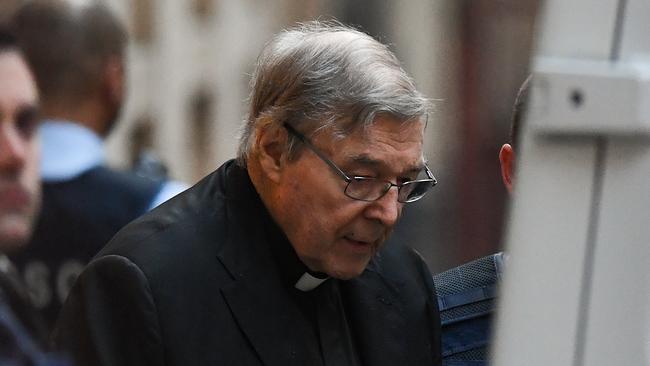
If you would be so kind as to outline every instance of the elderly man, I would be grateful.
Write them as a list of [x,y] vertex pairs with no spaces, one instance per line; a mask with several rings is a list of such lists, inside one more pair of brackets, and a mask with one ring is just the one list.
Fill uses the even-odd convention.
[[339,25],[313,22],[283,32],[271,39],[260,56],[252,78],[249,116],[244,126],[237,161],[229,161],[191,189],[127,226],[101,251],[80,276],[65,304],[54,335],[58,345],[70,350],[80,364],[115,365],[387,365],[440,365],[439,317],[432,278],[421,258],[413,250],[400,246],[381,247],[400,215],[404,204],[420,199],[436,182],[423,157],[422,146],[428,104],[388,48],[364,33]]

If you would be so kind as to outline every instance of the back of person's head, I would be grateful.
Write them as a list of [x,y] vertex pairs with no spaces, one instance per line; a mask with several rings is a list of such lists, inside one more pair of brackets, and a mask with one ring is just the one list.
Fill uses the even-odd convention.
[[10,18],[13,14],[15,10],[20,4],[22,0],[2,0],[0,3],[0,24],[5,24]]
[[[364,33],[336,22],[326,22],[312,21],[286,30],[276,35],[265,47],[259,57],[251,79],[251,90],[248,115],[243,128],[239,146],[238,157],[239,164],[245,164],[254,144],[256,128],[282,127],[286,123],[309,135],[328,128],[338,137],[344,137],[357,128],[369,127],[379,115],[388,115],[400,121],[421,121],[427,117],[429,102],[416,88],[411,78],[402,68],[400,63],[388,47]],[[287,146],[289,159],[294,157],[301,146],[292,136]]]
[[522,124],[526,115],[527,110],[529,90],[532,76],[529,75],[521,85],[516,97],[512,112],[510,131],[509,138],[509,143],[514,147],[519,146],[519,137]]
[[20,40],[20,44],[33,71],[44,103],[62,103],[68,105],[75,105],[81,100],[98,92],[97,88],[101,85],[104,69],[111,58],[117,57],[121,60],[127,40],[125,29],[115,16],[99,1],[92,0],[72,2],[65,0],[29,0],[19,8],[9,22],[12,30]]

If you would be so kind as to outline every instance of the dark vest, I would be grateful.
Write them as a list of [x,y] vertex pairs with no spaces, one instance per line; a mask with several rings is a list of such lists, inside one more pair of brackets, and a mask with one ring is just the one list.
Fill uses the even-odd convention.
[[60,308],[77,276],[94,255],[110,240],[115,233],[129,222],[146,212],[155,196],[161,189],[163,181],[144,178],[133,173],[116,171],[103,167],[96,167],[72,180],[54,183],[44,182],[42,186],[43,200],[41,212],[32,240],[24,250],[12,258],[29,290],[38,309],[42,310],[47,325],[51,330],[58,315]]
[[443,366],[487,366],[489,358],[488,351],[492,341],[492,324],[495,307],[497,288],[501,278],[504,265],[503,253],[497,253],[464,264],[433,276],[438,298],[442,330],[442,344]]

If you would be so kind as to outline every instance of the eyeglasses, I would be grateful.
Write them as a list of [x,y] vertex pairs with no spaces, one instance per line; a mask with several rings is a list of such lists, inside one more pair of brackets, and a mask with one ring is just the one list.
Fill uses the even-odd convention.
[[437,184],[436,179],[426,164],[424,166],[424,170],[428,178],[414,180],[396,184],[388,181],[372,177],[352,176],[351,178],[338,167],[318,149],[303,135],[297,131],[290,125],[285,122],[284,126],[290,134],[297,138],[347,182],[344,192],[347,196],[353,199],[358,200],[371,202],[379,199],[385,195],[392,187],[397,187],[398,191],[398,195],[397,202],[406,203],[414,202],[422,198],[429,190]]

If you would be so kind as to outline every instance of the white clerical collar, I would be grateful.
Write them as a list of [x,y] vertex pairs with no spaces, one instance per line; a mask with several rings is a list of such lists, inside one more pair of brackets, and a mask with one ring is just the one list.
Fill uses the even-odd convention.
[[310,291],[316,288],[324,282],[330,278],[328,277],[322,278],[318,278],[314,276],[307,272],[305,272],[295,284],[295,288],[301,291],[306,292]]

